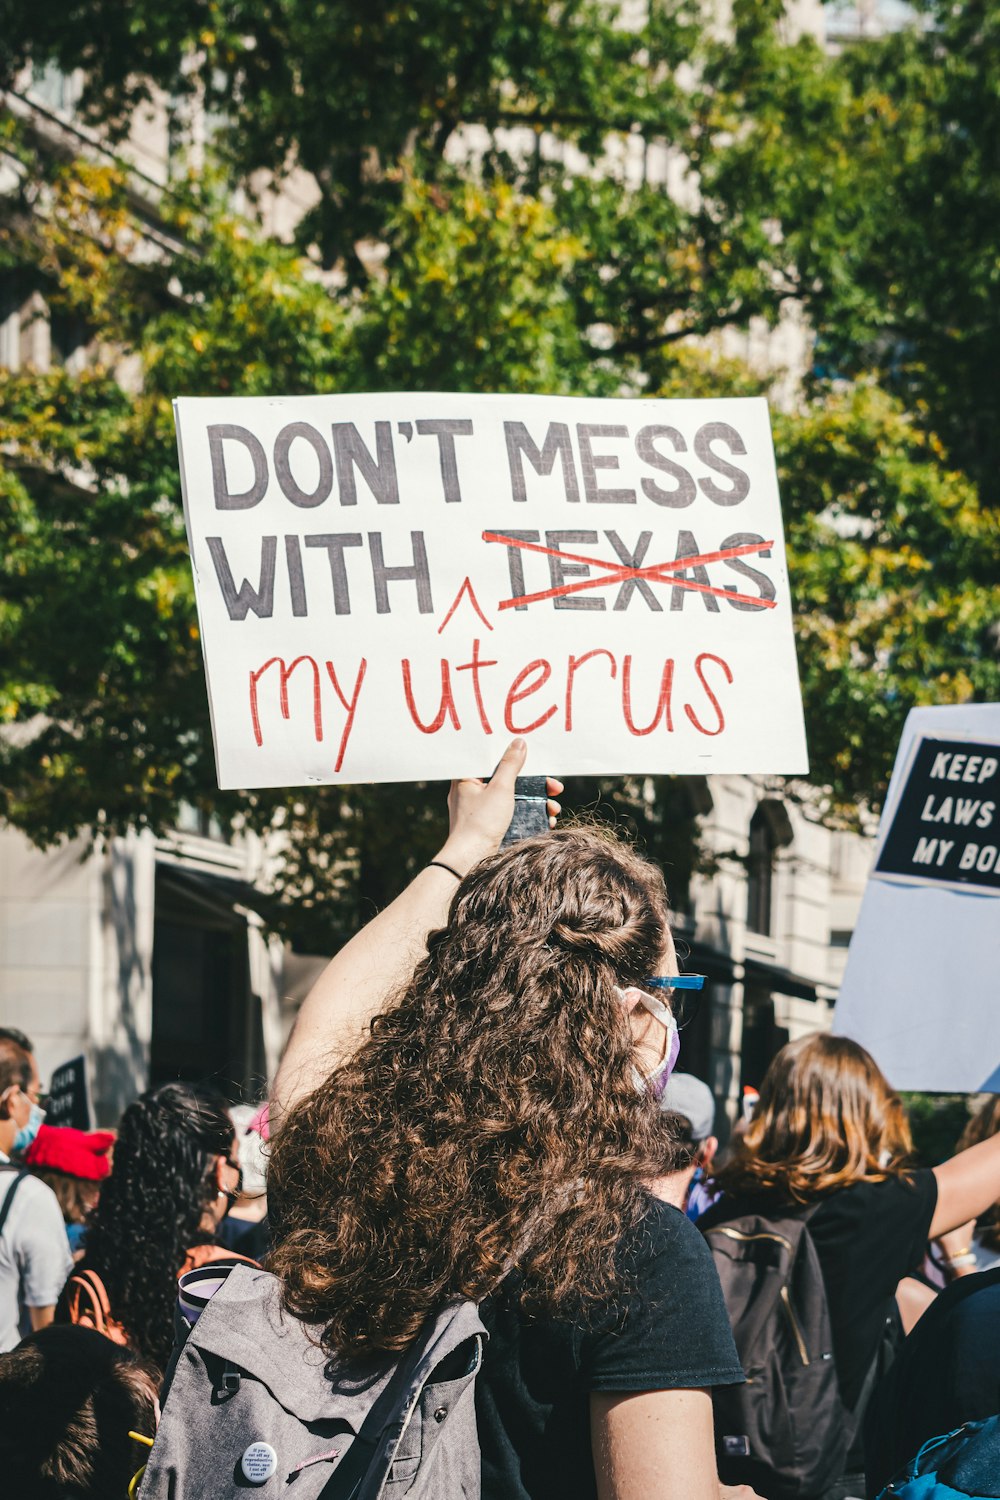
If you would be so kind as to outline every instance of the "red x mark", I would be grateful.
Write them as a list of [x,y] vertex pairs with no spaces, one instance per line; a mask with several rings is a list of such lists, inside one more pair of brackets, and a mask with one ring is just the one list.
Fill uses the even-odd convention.
[[737,593],[673,575],[687,568],[769,550],[774,546],[774,541],[764,541],[682,558],[639,568],[568,552],[490,531],[482,533],[483,540],[557,557],[568,562],[577,562],[605,570],[604,575],[568,583],[531,594],[511,598],[500,602],[499,608],[503,610],[581,591],[641,579],[660,582],[764,608],[774,608],[777,601]]

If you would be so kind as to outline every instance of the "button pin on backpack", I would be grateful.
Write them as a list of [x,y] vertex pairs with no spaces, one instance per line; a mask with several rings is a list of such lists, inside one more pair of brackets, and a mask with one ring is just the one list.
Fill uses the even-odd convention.
[[277,1452],[271,1445],[261,1440],[251,1444],[244,1452],[241,1459],[241,1468],[246,1479],[253,1484],[262,1484],[274,1475],[277,1469]]

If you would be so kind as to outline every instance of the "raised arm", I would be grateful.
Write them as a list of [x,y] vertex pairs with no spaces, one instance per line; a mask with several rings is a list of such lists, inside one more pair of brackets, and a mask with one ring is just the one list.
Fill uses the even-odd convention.
[[[445,923],[457,882],[448,869],[427,865],[397,898],[348,941],[328,965],[301,1007],[275,1082],[272,1105],[273,1120],[318,1085],[334,1067],[348,1058],[368,1034],[370,1023],[393,991],[407,978],[424,952],[428,933]],[[497,850],[513,814],[515,781],[526,756],[526,741],[516,738],[507,749],[490,781],[460,780],[453,783],[448,799],[450,832],[436,858],[462,878],[479,861]],[[549,802],[550,822],[554,822],[559,804]],[[557,794],[562,784],[550,780],[548,791]]]
[[933,1169],[937,1180],[938,1198],[929,1236],[935,1238],[978,1218],[988,1207],[1000,1198],[1000,1133],[960,1153]]

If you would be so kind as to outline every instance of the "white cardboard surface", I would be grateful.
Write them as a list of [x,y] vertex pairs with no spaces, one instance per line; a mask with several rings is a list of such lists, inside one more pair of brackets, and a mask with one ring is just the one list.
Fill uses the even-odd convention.
[[[895,1088],[947,1092],[1000,1091],[1000,895],[882,876],[869,879],[849,953],[848,962],[834,1017],[834,1031],[857,1040],[870,1051]],[[913,709],[905,724],[880,827],[876,858],[898,802],[913,748],[921,737],[1000,745],[1000,704]]]
[[528,773],[725,772],[805,773],[808,768],[779,501],[767,409],[764,400],[636,401],[420,393],[331,397],[184,399],[174,403],[184,495],[221,787],[245,787],[488,775],[513,733],[529,740]]

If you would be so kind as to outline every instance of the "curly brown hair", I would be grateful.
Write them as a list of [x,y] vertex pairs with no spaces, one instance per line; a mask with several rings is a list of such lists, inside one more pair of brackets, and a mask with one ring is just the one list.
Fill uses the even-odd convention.
[[909,1126],[901,1103],[868,1051],[848,1038],[817,1032],[786,1045],[773,1059],[764,1078],[755,1115],[727,1165],[715,1177],[720,1188],[735,1196],[774,1191],[784,1202],[807,1203],[852,1183],[881,1181],[902,1171],[913,1150]]
[[586,1308],[609,1294],[620,1274],[618,1245],[649,1209],[645,1183],[664,1171],[662,1126],[656,1101],[635,1086],[633,1033],[616,990],[657,972],[669,948],[668,905],[661,872],[610,835],[596,830],[564,830],[517,844],[480,863],[458,886],[445,928],[430,934],[427,955],[393,1003],[373,1021],[369,1040],[279,1124],[272,1142],[268,1198],[277,1243],[268,1265],[283,1281],[286,1305],[296,1317],[324,1324],[323,1347],[345,1356],[406,1348],[430,1312],[453,1297],[481,1300],[516,1270],[525,1309],[539,1314]]

